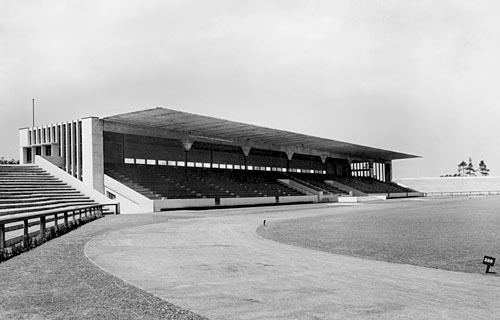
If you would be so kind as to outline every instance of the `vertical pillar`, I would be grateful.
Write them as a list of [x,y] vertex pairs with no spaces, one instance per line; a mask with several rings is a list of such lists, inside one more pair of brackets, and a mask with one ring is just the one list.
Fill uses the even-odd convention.
[[247,145],[243,145],[242,147],[241,145],[242,152],[243,150],[244,158],[244,162],[245,170],[247,170],[247,159],[251,150],[251,147]]
[[[323,170],[326,174],[327,168],[326,162],[327,158],[327,155],[321,155],[320,158],[322,162],[322,172]],[[323,174],[323,172],[320,173]]]
[[26,147],[30,146],[30,132],[28,128],[22,128],[24,129],[19,129],[19,159],[21,164],[26,164],[27,162],[27,149]]
[[213,166],[213,150],[210,150],[210,167],[212,170]]
[[80,142],[81,123],[78,119],[75,123],[76,127],[76,135],[75,139],[76,143],[75,147],[76,151],[76,178],[80,180],[82,179],[81,166],[81,140]]
[[25,248],[28,247],[29,243],[29,224],[28,219],[24,219],[23,222],[23,244]]
[[181,142],[185,151],[185,180],[187,180],[188,176],[187,171],[188,153],[192,147],[194,141],[191,140],[187,138],[186,138],[182,140],[181,141]]
[[71,151],[70,128],[69,122],[66,122],[65,126],[66,130],[65,135],[65,160],[66,165],[65,168],[66,172],[70,173],[71,175]]
[[58,124],[58,129],[57,127],[58,132],[58,136],[59,152],[59,156],[63,158],[64,160],[64,151],[63,153],[64,140],[62,124]]
[[290,173],[291,167],[291,161],[293,157],[294,153],[294,151],[289,149],[286,150],[287,160],[287,173]]
[[81,173],[82,182],[103,194],[105,193],[104,186],[104,158],[103,135],[103,121],[95,117],[90,117],[81,119],[81,131],[82,133],[81,142],[82,147],[81,152],[82,156]]
[[385,181],[388,182],[392,182],[392,162],[390,161],[385,163]]
[[70,141],[71,151],[70,155],[71,159],[71,164],[70,166],[71,170],[71,174],[74,178],[77,175],[76,170],[76,163],[75,159],[76,151],[76,145],[75,140],[76,142],[75,131],[75,122],[71,121],[69,124]]

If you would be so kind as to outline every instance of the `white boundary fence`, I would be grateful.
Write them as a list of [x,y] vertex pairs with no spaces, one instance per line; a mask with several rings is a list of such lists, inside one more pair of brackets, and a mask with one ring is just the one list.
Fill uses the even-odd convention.
[[500,195],[500,190],[498,191],[465,191],[445,192],[429,192],[423,193],[425,197],[442,196],[479,196],[496,195]]

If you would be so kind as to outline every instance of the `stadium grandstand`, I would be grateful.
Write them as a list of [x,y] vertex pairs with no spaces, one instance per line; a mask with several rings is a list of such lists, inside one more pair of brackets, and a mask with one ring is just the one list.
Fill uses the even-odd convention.
[[205,207],[349,200],[376,195],[384,198],[418,196],[418,192],[392,182],[392,161],[417,157],[408,154],[231,121],[163,108],[155,108],[100,118],[90,117],[66,122],[20,129],[20,163],[31,170],[35,166],[56,177],[92,199],[105,195],[107,200],[119,202],[123,213],[159,211],[169,209],[192,207]]

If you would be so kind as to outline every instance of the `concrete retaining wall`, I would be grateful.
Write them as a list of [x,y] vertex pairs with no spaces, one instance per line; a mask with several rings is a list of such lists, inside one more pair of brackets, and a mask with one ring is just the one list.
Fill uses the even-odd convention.
[[421,192],[428,193],[451,192],[475,192],[498,191],[500,190],[500,177],[496,176],[488,176],[486,177],[450,177],[428,178],[417,178],[395,179],[395,182],[401,185]]
[[115,204],[120,201],[111,200],[101,193],[95,190],[81,181],[72,176],[49,161],[40,156],[35,156],[35,164],[53,176],[62,181],[83,194],[89,197],[95,201],[101,204]]
[[184,208],[207,207],[211,207],[215,206],[215,198],[204,198],[202,199],[174,199],[154,200],[154,211],[160,211],[163,209],[180,209]]
[[116,201],[120,203],[121,213],[137,213],[152,212],[154,209],[153,200],[148,198],[107,175],[104,175],[105,192],[110,192],[116,196]]
[[353,195],[354,196],[366,196],[367,194],[353,188],[340,183],[332,180],[326,180],[325,183],[335,187],[341,190],[349,193]]
[[307,194],[310,195],[317,195],[323,192],[315,190],[309,187],[303,185],[297,182],[290,179],[278,179],[278,181],[294,189]]
[[309,195],[307,196],[295,196],[279,197],[279,203],[284,203],[303,202],[318,202],[318,196],[314,195]]
[[220,201],[220,205],[223,206],[233,206],[246,205],[267,204],[272,204],[276,203],[276,198],[274,197],[250,197],[246,198],[221,198]]

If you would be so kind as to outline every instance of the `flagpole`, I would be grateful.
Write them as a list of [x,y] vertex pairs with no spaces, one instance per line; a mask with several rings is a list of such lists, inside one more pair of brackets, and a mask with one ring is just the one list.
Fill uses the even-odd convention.
[[33,97],[32,102],[32,125],[34,128],[35,124],[35,100]]

